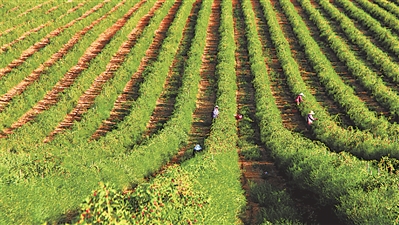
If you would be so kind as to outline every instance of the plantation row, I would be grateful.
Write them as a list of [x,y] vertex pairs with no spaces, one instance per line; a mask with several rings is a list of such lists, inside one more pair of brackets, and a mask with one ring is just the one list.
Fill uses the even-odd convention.
[[[398,34],[396,26],[399,19],[395,13],[399,2],[380,0],[373,2],[366,1],[288,0],[202,0],[67,1],[54,0],[27,4],[4,3],[0,4],[0,54],[3,59],[0,66],[0,135],[1,157],[0,162],[1,224],[78,223],[171,223],[226,224],[257,223],[297,223],[320,222],[322,218],[303,218],[304,212],[284,203],[275,203],[279,213],[268,213],[270,190],[261,185],[258,196],[264,211],[247,219],[251,201],[240,181],[247,171],[240,170],[239,155],[247,161],[258,161],[265,150],[291,189],[308,193],[313,210],[320,209],[331,212],[335,220],[348,224],[396,224],[398,217],[398,179],[396,173],[399,143],[395,138],[399,133],[398,82]],[[305,117],[311,110],[316,112],[317,122],[306,128]],[[192,147],[198,143],[205,148],[204,153],[192,157]],[[305,94],[305,101],[298,106],[292,100],[300,92]],[[215,104],[220,107],[219,118],[212,120],[210,116]],[[233,117],[237,113],[243,114],[245,119],[238,121]]]

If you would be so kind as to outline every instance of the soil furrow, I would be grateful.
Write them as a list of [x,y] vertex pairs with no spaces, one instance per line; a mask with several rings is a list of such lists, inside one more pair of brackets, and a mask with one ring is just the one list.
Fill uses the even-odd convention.
[[96,25],[106,18],[114,11],[118,8],[114,8],[106,14],[99,18],[83,29],[74,35],[59,51],[52,55],[50,59],[43,63],[28,76],[22,81],[7,92],[7,93],[0,97],[0,112],[4,110],[4,109],[16,95],[18,95],[24,92],[28,86],[38,80],[43,73],[44,73],[46,69],[52,66],[59,60],[65,56],[73,47],[74,45],[78,43],[81,38]]
[[[174,4],[165,18],[158,29],[155,33],[156,34],[152,43],[148,50],[146,52],[146,56],[142,58],[138,69],[132,76],[132,77],[126,85],[124,89],[122,94],[118,97],[116,101],[108,119],[102,123],[92,136],[91,139],[98,139],[103,136],[108,132],[116,128],[118,123],[124,119],[130,112],[131,104],[130,102],[134,101],[138,98],[139,94],[139,87],[143,80],[143,73],[146,67],[156,60],[158,53],[160,47],[165,37],[167,30],[171,24],[172,21],[175,14],[175,11],[179,5]],[[154,15],[156,10],[159,9],[164,2],[164,0],[157,2],[147,15],[142,18],[137,31],[141,33],[148,24],[149,24],[150,20]]]
[[220,40],[219,28],[220,24],[221,4],[221,0],[214,0],[211,7],[211,13],[207,30],[207,34],[205,47],[203,56],[202,57],[202,64],[200,68],[200,75],[201,77],[199,85],[199,92],[197,96],[196,108],[193,114],[193,122],[191,130],[189,134],[189,139],[187,147],[192,147],[196,144],[204,145],[204,141],[209,135],[212,122],[211,114],[216,101],[217,80],[215,75],[217,60],[218,47]]
[[181,76],[184,72],[184,62],[187,57],[187,53],[191,45],[191,40],[194,35],[194,29],[201,1],[197,0],[193,5],[189,16],[185,26],[183,30],[183,36],[180,42],[178,50],[172,65],[169,71],[168,76],[164,85],[164,90],[161,95],[156,104],[156,106],[148,124],[146,131],[143,136],[143,140],[148,138],[162,128],[163,126],[173,113],[175,103],[178,92],[181,85],[182,80]]
[[[370,92],[361,85],[359,81],[349,72],[349,70],[344,63],[339,62],[338,58],[329,47],[328,48],[326,43],[323,47],[323,51],[331,62],[336,62],[333,65],[336,71],[340,76],[344,82],[353,88],[357,95],[365,104],[370,110],[375,111],[379,115],[384,115],[388,118],[390,118],[390,112],[376,100]],[[367,56],[359,49],[359,47],[351,42],[342,30],[341,26],[325,12],[322,8],[316,1],[312,1],[313,6],[319,9],[319,11],[328,22],[335,33],[338,36],[346,43],[351,50],[357,57],[360,60],[369,68],[375,73],[379,74],[380,77],[383,77],[377,68],[374,67],[371,62],[367,60]],[[296,8],[300,10],[300,6]],[[343,11],[342,7],[339,11]],[[317,38],[322,42],[321,38]],[[390,87],[393,85],[389,85]]]
[[[28,31],[21,35],[20,37],[13,41],[7,44],[4,44],[0,49],[0,53],[4,52],[2,51],[7,51],[8,48],[20,41],[24,39],[32,33],[37,32],[46,26],[47,26],[52,23],[56,20],[59,20],[72,12],[73,12],[85,5],[85,3],[79,3],[78,5],[71,9],[70,9],[66,12],[60,16],[56,19],[53,19],[45,24],[39,25],[39,26]],[[20,23],[2,32],[0,32],[0,36],[4,35],[10,32],[15,29],[24,25],[23,23]],[[56,6],[52,8],[52,11],[59,7],[60,6]],[[48,13],[50,10],[45,13],[48,14]]]
[[[30,34],[35,33],[39,31],[45,27],[51,24],[51,21],[48,21],[47,23],[39,25],[39,26],[28,31],[27,31],[18,38],[9,43],[3,45],[0,49],[0,54],[4,52],[8,51],[9,48],[19,42],[27,38]],[[1,35],[5,34],[9,32],[22,25],[23,24],[20,24],[3,32]]]
[[[130,51],[136,42],[139,35],[138,30],[134,29],[130,35],[128,41],[124,42],[121,46],[117,52],[112,58],[106,67],[106,70],[99,75],[94,81],[90,88],[80,97],[77,104],[73,110],[69,113],[68,113],[64,119],[55,129],[43,142],[48,142],[52,140],[56,134],[60,133],[64,130],[69,128],[73,125],[74,121],[80,121],[83,115],[94,103],[96,96],[100,94],[103,86],[107,81],[114,77],[115,73],[118,69],[123,63],[126,56]],[[143,0],[130,9],[122,18],[118,20],[117,24],[117,30],[121,29],[133,14],[133,13],[137,11],[141,5],[146,2]],[[140,32],[143,28],[140,24],[141,27]]]
[[[179,150],[178,154],[171,159],[170,162],[157,172],[151,176],[155,176],[160,173],[168,167],[180,162],[187,157],[191,157],[193,154],[192,150],[195,144],[199,144],[203,147],[205,139],[209,136],[212,120],[211,113],[215,104],[216,98],[216,82],[215,73],[217,64],[216,60],[209,60],[217,58],[217,49],[220,39],[219,32],[221,8],[221,4],[220,0],[214,0],[212,4],[212,9],[207,30],[207,34],[205,48],[202,57],[202,63],[200,69],[200,73],[201,79],[198,86],[198,91],[196,103],[196,108],[193,114],[193,121],[190,130],[188,134],[189,136],[187,144],[181,148]],[[201,0],[197,0],[195,4],[199,11]]]
[[[65,25],[54,30],[26,50],[21,54],[20,58],[14,60],[5,67],[1,69],[0,70],[0,78],[11,72],[12,70],[13,69],[19,66],[24,63],[27,59],[35,53],[39,51],[50,43],[51,39],[52,38],[59,35],[65,30],[73,25],[79,21],[82,20],[99,9],[103,7],[105,3],[104,2],[97,5],[78,18],[72,21]],[[38,32],[34,30],[37,29],[42,29],[39,27],[43,26],[43,27],[48,25],[52,22],[49,22],[36,28],[32,31],[32,30],[24,34],[23,36],[26,36],[33,32]],[[0,51],[0,55],[4,50],[3,50],[4,45]],[[122,4],[120,2],[117,7],[118,7]],[[6,49],[9,47],[8,45]],[[20,40],[15,40],[18,41]]]
[[[386,54],[392,62],[397,64],[399,61],[399,57],[386,46],[384,46],[382,41],[378,40],[376,37],[378,34],[373,33],[372,31],[354,18],[342,8],[342,6],[337,3],[332,2],[332,4],[349,18],[353,21],[355,27],[374,45]],[[361,49],[355,44],[342,32],[340,37],[344,37],[347,39],[346,43],[350,44],[354,49],[358,50],[359,54],[358,55],[367,66],[369,68],[373,71],[380,77],[382,78],[386,86],[393,90],[397,93],[399,93],[399,87],[396,82],[395,82],[390,78],[384,75],[384,71],[380,65],[375,63],[370,59],[368,57],[366,52]],[[361,9],[363,8],[355,1],[351,1],[355,6]],[[396,37],[398,36],[388,27],[384,27],[387,29]],[[378,113],[386,115],[383,111]],[[367,15],[367,11],[365,8],[364,11]],[[384,23],[381,23],[382,28]],[[369,15],[372,17],[374,15]]]
[[214,0],[211,7],[211,12],[207,29],[207,34],[204,52],[202,56],[202,63],[200,69],[200,76],[201,78],[198,87],[198,91],[196,103],[196,108],[192,116],[192,124],[188,136],[187,144],[181,148],[176,156],[171,160],[169,164],[179,163],[184,158],[183,156],[191,157],[193,153],[192,151],[194,146],[198,144],[204,147],[205,140],[209,135],[212,122],[211,113],[216,102],[217,82],[215,75],[217,60],[217,51],[220,40],[219,29],[220,24],[221,4],[221,0]]
[[65,75],[53,88],[49,93],[30,110],[21,117],[18,121],[11,125],[11,127],[4,129],[1,137],[5,137],[7,135],[12,133],[16,129],[33,120],[37,115],[46,110],[57,103],[59,94],[72,85],[77,77],[87,68],[91,60],[97,56],[121,27],[126,23],[127,19],[125,18],[118,21],[104,32],[100,36],[96,41],[94,41],[79,60],[76,66],[72,67]]
[[21,17],[24,16],[33,11],[40,8],[45,5],[50,3],[52,1],[50,0],[48,1],[47,1],[43,3],[37,5],[33,7],[18,15],[17,17]]
[[262,44],[265,60],[270,78],[272,92],[274,96],[277,106],[280,110],[283,123],[284,127],[292,131],[299,132],[311,138],[310,132],[306,129],[306,123],[304,119],[298,111],[296,106],[294,102],[295,95],[300,93],[292,93],[289,87],[286,82],[286,78],[284,74],[283,70],[281,66],[271,39],[270,34],[268,31],[268,27],[265,16],[263,14],[260,4],[258,0],[251,0],[253,8],[256,18],[256,24],[258,32],[260,36],[260,40]]
[[[257,19],[258,30],[263,46],[265,46],[264,55],[271,57],[265,61],[268,66],[272,92],[276,101],[277,106],[281,111],[282,117],[286,128],[296,132],[302,133],[306,137],[310,139],[315,139],[310,130],[308,130],[305,120],[300,114],[294,102],[294,99],[298,93],[292,93],[286,81],[286,77],[278,60],[272,40],[268,31],[265,15],[260,11],[259,0],[251,0]],[[292,51],[292,55],[298,64],[302,77],[307,84],[312,93],[321,104],[329,109],[330,113],[333,112],[339,113],[338,109],[330,98],[328,98],[323,87],[319,83],[315,73],[312,68],[307,62],[306,58],[303,52],[283,11],[278,1],[271,1],[281,28],[289,44]],[[276,187],[286,188],[290,194],[302,216],[303,220],[310,224],[326,223],[327,220],[335,221],[335,218],[330,211],[323,212],[324,209],[316,208],[309,193],[305,193],[298,190],[289,185],[285,186],[284,178],[275,177]],[[270,161],[266,177],[278,176],[278,172]],[[306,102],[306,95],[304,99]]]
[[233,0],[234,18],[234,28],[236,47],[236,57],[237,93],[237,112],[245,117],[244,121],[250,121],[250,127],[245,127],[249,125],[238,120],[238,135],[240,142],[257,148],[261,156],[257,159],[251,159],[246,157],[243,150],[246,146],[239,146],[240,160],[240,164],[242,172],[242,176],[241,180],[243,188],[246,191],[247,205],[246,211],[242,220],[244,224],[259,224],[260,213],[261,205],[252,197],[251,192],[250,183],[260,184],[266,182],[264,173],[270,171],[267,182],[273,183],[274,186],[283,187],[286,185],[282,177],[277,175],[277,171],[273,163],[266,154],[266,150],[260,139],[260,130],[257,125],[256,114],[255,90],[252,84],[253,76],[251,72],[247,46],[247,40],[245,36],[245,24],[243,20],[242,8],[239,0]]
[[[286,38],[289,43],[292,54],[299,67],[302,78],[307,85],[311,93],[322,106],[328,111],[331,116],[335,118],[338,123],[344,126],[349,126],[353,124],[351,120],[347,116],[343,109],[334,101],[320,81],[317,75],[312,66],[308,61],[304,52],[304,51],[300,45],[298,40],[293,31],[293,29],[288,20],[284,14],[279,3],[275,2],[274,7],[277,12],[278,19],[280,22],[281,28],[285,34]],[[315,34],[312,29],[311,33]]]

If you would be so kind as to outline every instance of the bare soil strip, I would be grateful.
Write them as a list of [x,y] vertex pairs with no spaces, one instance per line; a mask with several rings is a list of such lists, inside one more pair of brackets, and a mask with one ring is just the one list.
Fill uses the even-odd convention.
[[179,152],[177,156],[171,160],[171,163],[177,163],[181,161],[184,155],[190,157],[193,153],[193,148],[195,144],[200,144],[203,148],[205,140],[209,135],[212,122],[211,114],[216,101],[217,83],[215,75],[217,61],[216,61],[220,36],[218,31],[220,24],[221,4],[221,0],[214,0],[211,7],[211,12],[207,29],[207,34],[205,48],[202,57],[202,63],[200,69],[200,73],[201,79],[199,83],[196,105],[196,108],[193,114],[193,121],[191,127],[187,144],[179,150]]
[[[70,113],[68,113],[64,119],[55,129],[43,142],[48,142],[52,140],[55,135],[69,128],[73,125],[74,121],[80,121],[83,115],[94,103],[96,96],[100,94],[104,84],[115,75],[115,73],[122,64],[126,56],[137,41],[137,38],[142,31],[146,25],[140,24],[140,29],[134,29],[132,33],[129,36],[129,40],[123,43],[116,54],[112,58],[108,65],[106,70],[97,77],[89,89],[80,97],[76,106]],[[129,19],[138,8],[146,1],[141,1],[129,10],[120,20],[118,30],[122,28]]]
[[[317,75],[312,66],[308,61],[305,54],[298,41],[294,33],[292,28],[282,10],[280,5],[277,1],[273,1],[275,2],[274,7],[278,13],[277,14],[283,31],[290,46],[292,54],[299,67],[301,74],[303,80],[304,80],[311,92],[316,98],[320,105],[321,105],[328,111],[331,116],[335,116],[338,124],[345,126],[350,126],[354,123],[347,117],[345,112],[333,99],[328,93],[320,81]],[[311,29],[312,27],[308,28]]]
[[96,57],[116,33],[126,22],[128,18],[124,18],[117,21],[114,25],[109,28],[95,41],[91,45],[84,54],[79,60],[76,66],[72,67],[65,75],[53,88],[49,93],[30,110],[26,113],[15,123],[9,128],[3,130],[3,134],[0,137],[4,137],[12,133],[16,129],[22,126],[28,122],[33,120],[37,115],[46,110],[57,103],[59,94],[72,85],[77,77],[87,68],[91,60]]
[[173,113],[177,95],[180,87],[182,83],[182,79],[181,77],[184,71],[184,63],[187,56],[188,51],[191,46],[191,40],[194,35],[194,30],[198,12],[200,8],[201,0],[197,0],[193,5],[185,26],[183,30],[183,36],[180,42],[178,50],[172,65],[170,68],[167,78],[164,85],[164,90],[161,95],[156,104],[156,106],[148,124],[146,131],[143,135],[143,140],[149,137],[154,134],[161,129],[163,125],[170,117]]
[[193,121],[191,129],[189,133],[189,138],[187,146],[182,149],[187,149],[191,148],[197,143],[204,147],[204,141],[209,135],[212,122],[211,114],[216,101],[217,83],[215,72],[216,71],[218,46],[220,41],[219,31],[221,10],[221,0],[214,0],[211,7],[211,12],[207,29],[206,43],[203,56],[202,57],[202,64],[200,68],[200,73],[201,79],[199,85],[199,91],[197,97],[196,108],[193,114]]
[[[251,0],[254,12],[257,18],[256,23],[259,35],[263,48],[265,60],[272,85],[271,88],[277,105],[280,110],[284,125],[286,128],[294,132],[298,132],[310,139],[314,139],[312,133],[307,129],[305,119],[300,115],[294,102],[297,93],[292,93],[286,82],[286,79],[276,54],[275,48],[272,42],[265,17],[260,5],[259,0]],[[295,202],[302,215],[304,221],[311,223],[325,223],[325,221],[334,217],[328,213],[322,212],[319,208],[315,208],[308,193],[300,192],[288,184],[286,182],[274,165],[272,160],[268,158],[267,149],[265,154],[262,149],[262,158],[255,174],[256,177],[263,172],[268,172],[263,178],[275,186],[288,191]],[[299,47],[297,40],[287,19],[283,13],[278,1],[271,1],[278,18],[277,18],[286,37],[292,49],[293,55],[299,66],[303,78],[312,90],[319,102],[325,107],[334,109],[333,112],[339,113],[338,108],[334,105],[333,101],[324,94],[324,90],[320,85],[315,77],[315,74],[310,65],[308,65],[305,55]],[[261,146],[258,130],[254,136],[254,142]],[[260,129],[256,127],[255,131]],[[317,87],[321,88],[316,90]]]
[[[399,56],[398,56],[387,47],[381,41],[380,42],[376,36],[378,34],[376,34],[365,26],[364,26],[362,22],[358,21],[354,18],[345,10],[341,7],[339,3],[334,2],[330,2],[337,8],[342,12],[349,18],[352,20],[355,26],[363,35],[367,37],[368,40],[372,42],[375,46],[379,48],[387,54],[393,62],[399,62]],[[391,32],[393,36],[397,36],[395,29],[391,29],[391,28],[386,26],[384,22],[372,15],[372,13],[369,13],[367,9],[362,7],[361,4],[360,4],[355,1],[351,1],[353,5],[354,5],[358,8],[363,10],[365,12],[364,13],[368,14],[375,19],[375,20],[380,21],[381,27],[385,28]],[[380,7],[377,4],[376,7]],[[389,13],[388,10],[387,13]],[[373,3],[376,4],[378,3]]]
[[286,78],[277,56],[276,51],[271,40],[270,34],[268,31],[268,27],[265,16],[264,16],[260,5],[259,0],[251,0],[254,12],[256,16],[256,23],[258,32],[260,36],[260,40],[262,44],[265,60],[270,78],[272,86],[271,86],[274,97],[277,105],[281,112],[281,115],[283,122],[284,127],[292,131],[302,133],[311,139],[311,134],[307,129],[305,120],[298,111],[296,106],[294,102],[294,99],[298,93],[292,93],[286,82]]
[[[79,21],[82,20],[88,16],[104,6],[104,3],[100,3],[88,11],[80,17],[74,20],[63,26],[56,29],[41,39],[41,40],[30,47],[21,54],[20,58],[14,60],[8,65],[0,70],[0,78],[11,72],[12,70],[13,69],[19,66],[24,63],[27,59],[29,57],[43,48],[50,43],[51,38],[52,38],[59,35],[66,29],[70,27]],[[23,36],[16,40],[12,42],[12,43],[20,41],[19,39],[23,39],[31,33],[33,32],[37,32],[35,29],[39,30],[45,26],[49,25],[51,23],[49,22],[36,28],[24,34]],[[1,49],[0,53],[2,53],[4,45]],[[115,7],[118,7],[122,4],[120,3]],[[8,48],[9,46],[4,47]],[[112,9],[115,10],[117,9]]]
[[[220,25],[221,4],[221,0],[214,0],[212,4],[212,9],[207,30],[207,37],[200,70],[201,79],[199,84],[196,104],[196,108],[193,114],[193,120],[189,135],[188,143],[180,149],[177,155],[171,159],[171,161],[156,173],[151,176],[155,176],[160,173],[168,167],[177,163],[179,163],[183,160],[192,156],[193,152],[192,150],[195,144],[199,144],[204,147],[204,141],[209,135],[212,122],[211,113],[215,104],[216,96],[216,83],[215,72],[217,63],[215,59],[217,58],[217,49],[220,39],[218,29]],[[196,11],[199,10],[201,0],[195,2]]]
[[18,15],[17,17],[21,17],[26,15],[31,12],[39,8],[40,8],[45,5],[50,3],[52,1],[48,0],[50,1],[47,1],[43,3],[37,5],[33,7]]
[[[171,24],[173,20],[173,18],[180,3],[178,5],[176,4],[172,7],[168,14],[162,22],[159,28],[155,33],[156,33],[154,40],[149,48],[146,52],[146,56],[142,58],[138,70],[133,74],[131,79],[126,85],[124,89],[122,94],[118,97],[110,114],[110,117],[105,121],[101,125],[92,136],[91,138],[96,140],[103,136],[108,132],[116,128],[118,122],[122,121],[130,112],[131,103],[128,103],[137,99],[139,95],[139,85],[143,80],[143,73],[146,67],[156,60],[158,53],[160,47],[165,37],[167,30]],[[147,15],[142,18],[137,28],[137,33],[132,33],[132,37],[137,38],[139,34],[141,34],[145,27],[149,24],[150,20],[154,15],[156,10],[159,9],[164,2],[163,0],[157,2]]]
[[[251,133],[245,130],[240,130],[240,121],[238,121],[238,136],[241,141],[250,143],[257,147],[261,155],[260,159],[254,160],[248,159],[242,154],[240,148],[240,163],[242,174],[241,182],[246,193],[247,203],[246,211],[242,218],[241,218],[244,224],[259,224],[260,214],[261,207],[259,203],[251,197],[251,192],[250,183],[260,184],[266,182],[274,183],[272,184],[281,188],[286,185],[284,179],[276,174],[278,173],[273,163],[267,155],[266,150],[260,139],[260,131],[257,125],[255,97],[255,91],[252,83],[253,77],[251,73],[247,47],[247,40],[245,36],[245,24],[243,20],[242,10],[241,4],[239,0],[233,0],[234,20],[234,25],[235,40],[237,48],[236,53],[236,66],[237,84],[238,88],[237,93],[237,112],[240,113],[245,110],[244,117],[248,117],[251,121]],[[270,172],[269,180],[267,182],[264,175],[266,171]]]
[[[64,14],[59,17],[58,19],[60,19],[64,17],[74,11],[75,11],[86,4],[87,0],[86,2],[79,3],[78,5],[73,8],[69,10]],[[21,23],[17,25],[6,30],[2,32],[0,32],[0,38],[3,34],[4,35],[21,26],[23,26],[23,23]],[[26,36],[31,33],[31,31],[27,31],[29,32],[23,34],[22,36]],[[5,49],[1,48],[2,51],[5,51]],[[42,26],[41,24],[39,27]],[[1,22],[0,24],[2,24]],[[36,29],[35,27],[34,29]]]
[[[384,115],[389,119],[390,112],[375,99],[370,92],[363,87],[349,71],[349,69],[341,62],[335,54],[328,46],[320,37],[316,27],[314,26],[308,25],[309,28],[314,30],[317,35],[312,36],[319,42],[323,42],[326,44],[320,45],[323,51],[330,61],[333,62],[336,71],[341,77],[344,82],[349,85],[355,90],[356,94],[366,105],[370,110],[375,111],[379,115]],[[347,38],[339,24],[335,20],[331,19],[325,11],[321,8],[317,2],[312,1],[312,5],[318,8],[320,13],[325,17],[336,34],[341,37],[350,48],[353,53],[371,69],[377,74],[382,75],[379,69],[375,68],[370,61],[368,61],[365,54],[360,51],[358,46],[354,44]],[[312,23],[306,18],[308,18],[297,3],[295,5],[297,10],[307,24]],[[387,86],[391,87],[395,85],[392,84]],[[339,9],[342,11],[344,10],[341,8]]]
[[7,93],[0,97],[0,112],[4,110],[4,109],[16,95],[23,93],[29,85],[33,83],[39,79],[46,69],[52,66],[59,60],[63,57],[72,49],[74,45],[78,43],[81,38],[96,25],[106,18],[113,12],[118,9],[115,7],[105,15],[96,20],[76,34],[57,52],[51,56],[51,58],[41,65],[22,81],[7,92]]

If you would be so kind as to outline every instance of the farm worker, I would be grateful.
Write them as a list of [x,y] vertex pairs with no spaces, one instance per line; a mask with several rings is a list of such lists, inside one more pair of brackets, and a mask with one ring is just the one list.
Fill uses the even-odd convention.
[[303,97],[306,96],[302,93],[300,93],[295,99],[296,104],[298,105],[303,101]]
[[219,107],[216,105],[213,110],[212,113],[212,118],[214,119],[218,117],[219,113]]
[[202,147],[198,144],[197,143],[194,147],[193,151],[193,155],[195,155],[195,154],[200,152],[201,150],[202,152]]
[[243,115],[239,114],[235,114],[235,119],[238,120],[242,119],[243,117]]
[[310,125],[314,122],[313,121],[317,120],[317,118],[314,118],[313,115],[315,114],[314,111],[310,111],[307,116],[306,120],[307,120],[308,125]]

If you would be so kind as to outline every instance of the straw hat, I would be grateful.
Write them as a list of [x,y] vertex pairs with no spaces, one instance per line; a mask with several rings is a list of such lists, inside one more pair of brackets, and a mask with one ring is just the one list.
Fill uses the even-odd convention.
[[302,93],[298,94],[301,96],[306,96]]
[[315,114],[314,111],[310,111],[310,113],[308,113],[314,115]]

